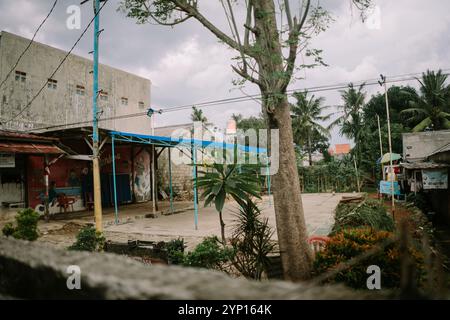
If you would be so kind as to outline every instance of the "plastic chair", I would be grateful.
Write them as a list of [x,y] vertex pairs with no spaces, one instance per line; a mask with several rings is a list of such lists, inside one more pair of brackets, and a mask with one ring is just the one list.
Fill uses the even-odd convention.
[[311,248],[315,254],[321,251],[323,251],[327,243],[330,239],[329,237],[323,236],[310,236],[308,239],[308,243],[310,244]]

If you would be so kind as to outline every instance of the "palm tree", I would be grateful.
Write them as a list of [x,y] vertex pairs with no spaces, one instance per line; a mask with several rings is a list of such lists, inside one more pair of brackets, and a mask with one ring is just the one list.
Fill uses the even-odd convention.
[[239,123],[243,118],[242,114],[235,114],[233,113],[231,117],[231,119],[235,121],[237,126]]
[[421,85],[420,92],[420,96],[414,96],[412,100],[409,103],[411,107],[402,111],[403,114],[409,115],[408,121],[412,122],[415,125],[412,131],[415,132],[423,131],[427,128],[431,128],[435,130],[450,129],[450,110],[450,86],[445,84],[447,79],[447,75],[443,74],[441,70],[437,72],[427,70],[427,72],[422,74],[422,79],[417,79]]
[[255,171],[249,165],[223,164],[215,163],[211,165],[205,165],[205,167],[213,169],[213,171],[199,171],[202,175],[196,179],[197,187],[204,190],[202,195],[205,199],[204,207],[214,201],[215,207],[219,214],[219,218],[220,222],[222,243],[226,245],[225,230],[225,224],[223,220],[222,213],[227,195],[230,196],[242,207],[249,203],[252,203],[251,197],[260,198],[260,181],[257,176]]
[[345,136],[350,139],[353,139],[355,143],[355,148],[358,164],[360,160],[359,152],[364,132],[363,113],[363,108],[365,104],[366,93],[364,92],[365,82],[356,88],[351,82],[346,90],[341,91],[341,97],[344,103],[342,106],[338,106],[338,113],[342,114],[328,126],[329,130],[336,125],[340,125],[340,134]]
[[331,115],[322,115],[322,112],[329,107],[323,106],[322,105],[324,101],[323,97],[316,98],[313,94],[308,98],[308,92],[295,92],[293,95],[297,101],[295,105],[291,105],[292,115],[293,120],[292,120],[294,139],[298,144],[307,145],[307,149],[310,167],[312,164],[312,139],[313,135],[318,133],[321,135],[328,137],[330,136],[329,130],[321,125],[319,122],[328,120]]
[[207,119],[205,115],[203,114],[203,110],[198,108],[194,106],[192,107],[191,120],[194,122],[200,121],[198,122],[206,123],[207,121]]

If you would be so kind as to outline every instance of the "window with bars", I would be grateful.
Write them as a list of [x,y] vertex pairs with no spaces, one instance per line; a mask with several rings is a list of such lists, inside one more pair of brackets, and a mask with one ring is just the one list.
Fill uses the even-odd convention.
[[145,105],[144,102],[140,101],[138,104],[139,108],[142,109],[146,106]]
[[121,103],[123,106],[127,106],[128,104],[128,98],[124,97],[121,98]]
[[76,94],[82,96],[86,95],[85,94],[85,87],[80,85],[77,85],[76,88]]
[[47,88],[55,90],[56,88],[57,90],[57,80],[52,79],[48,79],[47,86]]
[[15,80],[19,82],[25,82],[26,80],[27,74],[25,72],[19,71],[15,71]]

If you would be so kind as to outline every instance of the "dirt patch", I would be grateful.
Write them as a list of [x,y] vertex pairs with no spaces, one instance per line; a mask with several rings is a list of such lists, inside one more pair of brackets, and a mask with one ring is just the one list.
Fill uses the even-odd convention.
[[70,223],[67,223],[60,228],[59,229],[49,230],[47,233],[47,235],[62,235],[60,236],[67,235],[71,235],[76,234],[85,226],[83,225],[78,223],[72,222],[68,222]]

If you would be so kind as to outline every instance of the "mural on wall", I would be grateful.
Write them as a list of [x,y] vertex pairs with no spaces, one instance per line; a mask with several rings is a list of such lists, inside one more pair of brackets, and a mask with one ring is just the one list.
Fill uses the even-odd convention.
[[[68,204],[74,211],[85,209],[85,200],[83,196],[83,170],[87,170],[88,165],[84,162],[67,159],[60,159],[49,167],[49,208],[51,215],[66,209]],[[43,157],[35,156],[28,157],[28,196],[29,206],[39,212],[43,214],[44,202],[45,185],[44,178],[44,162]]]
[[134,186],[135,198],[137,202],[141,202],[150,200],[151,198],[150,160],[150,156],[148,152],[144,150],[140,151],[135,157],[134,162]]

